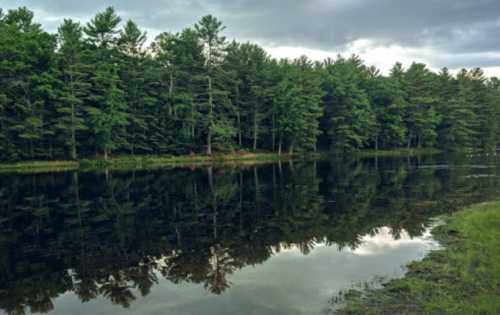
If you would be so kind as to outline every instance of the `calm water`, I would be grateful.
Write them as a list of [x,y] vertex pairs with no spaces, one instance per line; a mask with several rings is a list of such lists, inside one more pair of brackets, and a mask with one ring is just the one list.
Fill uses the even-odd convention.
[[45,313],[60,314],[323,314],[332,312],[340,293],[354,287],[375,286],[388,279],[402,276],[404,263],[419,258],[438,246],[429,236],[428,230],[437,215],[456,210],[470,203],[490,200],[499,196],[500,180],[497,160],[434,158],[416,159],[367,159],[354,161],[336,160],[306,163],[288,163],[242,168],[201,168],[132,172],[59,173],[32,175],[0,174],[0,313],[13,314]]

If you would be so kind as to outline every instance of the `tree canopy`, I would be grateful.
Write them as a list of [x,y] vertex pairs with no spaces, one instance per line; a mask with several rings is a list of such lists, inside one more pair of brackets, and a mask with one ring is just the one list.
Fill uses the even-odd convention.
[[238,150],[289,152],[333,149],[342,152],[363,149],[386,149],[404,147],[435,147],[450,150],[477,149],[492,150],[499,144],[500,110],[500,84],[498,78],[486,78],[481,69],[462,70],[453,76],[447,68],[437,73],[422,63],[414,63],[406,69],[397,62],[388,75],[382,75],[378,69],[365,65],[358,56],[342,57],[315,63],[304,56],[295,60],[275,60],[259,45],[226,40],[224,23],[212,15],[204,16],[198,23],[177,33],[163,32],[148,44],[146,33],[133,21],[123,21],[111,6],[82,25],[67,18],[54,34],[47,33],[35,20],[31,11],[24,7],[0,14],[0,160],[11,161],[30,159],[77,159],[97,154],[106,157],[113,153],[142,154],[174,154],[209,153]]

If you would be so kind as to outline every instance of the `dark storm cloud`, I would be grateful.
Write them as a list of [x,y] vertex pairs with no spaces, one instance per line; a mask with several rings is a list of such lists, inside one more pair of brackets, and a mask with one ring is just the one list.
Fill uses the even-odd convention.
[[[40,14],[42,22],[50,28],[55,28],[57,18],[70,16],[85,19],[109,5],[113,5],[124,18],[130,18],[154,32],[179,30],[194,23],[203,15],[210,13],[222,19],[227,27],[227,35],[242,40],[254,40],[266,46],[290,46],[326,50],[339,51],[357,39],[366,39],[379,45],[396,45],[404,47],[430,47],[447,55],[455,53],[466,61],[468,54],[477,56],[483,53],[500,51],[500,41],[496,40],[500,31],[500,0],[423,0],[419,1],[393,0],[206,0],[176,0],[108,1],[88,0],[84,1],[54,0],[28,0],[22,1],[4,0],[4,7],[16,7],[24,4]],[[500,60],[490,56],[486,64],[500,65]]]

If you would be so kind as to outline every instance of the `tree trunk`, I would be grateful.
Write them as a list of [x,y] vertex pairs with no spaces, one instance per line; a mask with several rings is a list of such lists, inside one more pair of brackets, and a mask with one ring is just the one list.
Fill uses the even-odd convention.
[[[76,140],[76,111],[74,102],[72,100],[71,109],[71,157],[72,161],[77,159]],[[71,93],[72,99],[74,96],[74,82],[72,74],[70,72],[70,75],[69,80],[70,78]]]
[[194,102],[191,102],[191,126],[190,131],[191,135],[191,139],[194,139],[195,137],[195,120],[194,116],[195,108]]
[[289,150],[289,154],[292,155],[294,153],[295,141],[296,140],[292,140],[290,144]]
[[275,122],[275,115],[273,112],[272,117],[272,151],[275,152],[276,148],[276,139]]
[[239,110],[238,110],[237,114],[237,118],[238,136],[238,144],[241,148],[242,146],[242,138],[241,121],[241,114]]
[[282,141],[281,137],[280,137],[278,145],[278,155],[281,155],[282,153]]
[[173,87],[174,85],[173,74],[171,71],[169,78],[169,115],[172,116],[173,114]]
[[207,153],[208,155],[212,155],[212,134],[213,114],[213,105],[212,84],[212,80],[210,76],[208,76],[208,93],[209,113],[209,118],[207,136]]

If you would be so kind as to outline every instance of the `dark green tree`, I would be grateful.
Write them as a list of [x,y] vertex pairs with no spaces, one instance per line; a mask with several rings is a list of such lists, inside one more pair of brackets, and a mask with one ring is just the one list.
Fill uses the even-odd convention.
[[85,45],[83,41],[83,30],[79,23],[74,22],[71,20],[65,20],[58,30],[58,41],[59,45],[58,58],[58,66],[61,83],[59,91],[58,105],[56,109],[58,116],[56,125],[62,138],[62,142],[67,146],[70,158],[74,160],[78,158],[78,154],[77,150],[78,144],[78,132],[86,129],[84,111],[86,98],[90,87],[89,76],[89,66],[84,62],[85,54]]
[[204,66],[206,79],[205,89],[206,107],[206,118],[204,123],[206,134],[207,154],[211,155],[213,151],[212,147],[214,138],[227,143],[235,135],[235,130],[224,109],[228,107],[228,94],[225,90],[223,84],[225,77],[222,66],[226,44],[226,38],[221,35],[225,28],[221,21],[211,15],[206,15],[195,26],[196,31],[204,48],[205,64]]
[[97,14],[87,25],[84,30],[93,52],[90,58],[93,62],[92,76],[91,80],[92,84],[89,99],[91,103],[88,109],[90,129],[94,136],[94,144],[97,149],[102,151],[105,159],[107,159],[111,150],[122,148],[127,146],[125,134],[125,127],[128,123],[127,103],[125,101],[125,95],[121,88],[118,73],[118,59],[119,57],[117,49],[118,37],[119,32],[117,28],[121,20],[115,13],[113,8],[109,7],[103,12]]
[[437,140],[437,127],[440,122],[440,118],[437,110],[439,99],[436,94],[436,75],[429,71],[424,64],[413,63],[406,72],[404,77],[406,88],[407,101],[408,103],[406,117],[405,119],[408,131],[408,138],[407,143],[408,147],[414,146],[419,147],[435,145]]
[[325,120],[323,124],[329,137],[330,146],[335,150],[344,151],[363,148],[367,146],[375,131],[376,123],[375,116],[366,91],[362,88],[367,72],[360,59],[356,56],[346,59],[339,57],[336,61],[328,60],[323,64],[324,80],[323,87],[326,92],[324,99],[325,109]]

